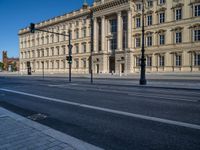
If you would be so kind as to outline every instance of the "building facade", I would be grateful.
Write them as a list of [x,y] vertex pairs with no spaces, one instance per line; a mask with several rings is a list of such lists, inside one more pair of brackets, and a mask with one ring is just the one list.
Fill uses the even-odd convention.
[[[37,24],[35,28],[67,34],[69,29],[72,33],[72,55],[73,59],[72,64],[72,73],[84,74],[89,73],[90,68],[91,44],[91,24],[90,13],[93,12],[93,28],[94,26],[93,39],[92,66],[94,73],[108,73],[125,74],[136,73],[140,71],[141,44],[142,42],[141,32],[142,18],[142,0],[95,0],[92,6],[85,5],[77,11],[60,16],[54,18]],[[146,66],[147,72],[196,72],[200,71],[200,0],[144,0],[145,6],[144,20],[145,28],[145,48]],[[30,33],[28,27],[19,31],[20,61],[20,72],[27,72],[27,63],[29,61],[33,72],[40,73],[44,67],[46,73],[59,73],[68,72],[68,63],[65,58],[68,54],[68,38],[63,36],[42,32]]]

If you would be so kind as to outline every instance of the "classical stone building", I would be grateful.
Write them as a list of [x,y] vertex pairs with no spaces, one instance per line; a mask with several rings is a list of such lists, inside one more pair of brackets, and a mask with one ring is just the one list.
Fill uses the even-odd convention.
[[[44,21],[36,25],[36,28],[67,34],[68,30],[72,30],[72,46],[73,44],[72,55],[73,58],[72,67],[72,73],[89,73],[89,65],[91,38],[90,13],[93,12],[94,37],[94,50],[92,54],[92,67],[95,73],[132,73],[139,72],[140,68],[141,46],[142,4],[142,0],[95,0],[92,6],[88,6],[84,4],[83,8],[73,12]],[[147,72],[179,72],[200,71],[200,0],[144,0],[145,4],[145,51]],[[68,72],[68,64],[66,60],[66,55],[68,55],[68,38],[58,35],[48,33],[38,32],[32,35],[27,27],[19,31],[20,59],[20,70],[27,73],[27,62],[30,62],[32,71],[40,73],[44,64],[45,72],[51,73]]]

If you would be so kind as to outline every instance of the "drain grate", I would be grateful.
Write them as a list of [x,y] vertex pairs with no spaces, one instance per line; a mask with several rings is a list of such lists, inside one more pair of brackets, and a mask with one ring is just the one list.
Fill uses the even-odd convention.
[[27,118],[32,120],[35,121],[39,120],[43,120],[47,118],[47,115],[39,113],[38,114],[34,114],[30,116],[27,117]]

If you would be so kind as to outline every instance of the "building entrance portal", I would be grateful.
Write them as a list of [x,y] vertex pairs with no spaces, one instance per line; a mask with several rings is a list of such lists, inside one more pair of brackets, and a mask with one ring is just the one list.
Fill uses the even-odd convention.
[[111,73],[115,73],[115,57],[111,56],[110,58],[109,56],[109,72]]

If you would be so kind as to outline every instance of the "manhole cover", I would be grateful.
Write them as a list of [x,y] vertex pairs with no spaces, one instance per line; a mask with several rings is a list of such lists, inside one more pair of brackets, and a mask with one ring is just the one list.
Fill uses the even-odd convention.
[[47,115],[46,115],[39,113],[38,114],[34,114],[30,116],[26,117],[29,119],[33,120],[34,121],[39,120],[43,120],[47,118]]

